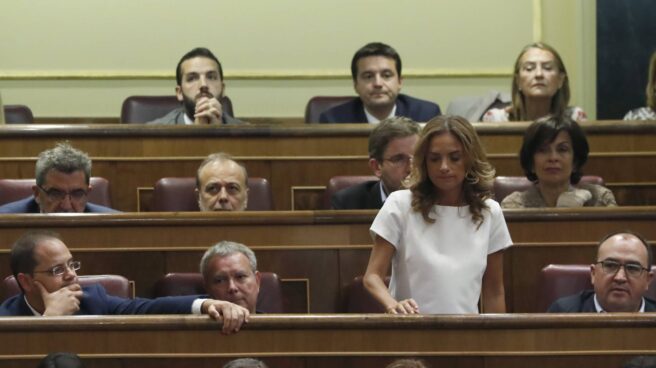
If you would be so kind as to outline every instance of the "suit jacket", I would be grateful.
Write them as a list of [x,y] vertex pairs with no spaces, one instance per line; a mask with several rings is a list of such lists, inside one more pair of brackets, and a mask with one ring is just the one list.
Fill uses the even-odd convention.
[[[549,313],[596,313],[594,302],[594,290],[585,290],[577,294],[571,296],[560,298],[551,305],[547,311]],[[645,312],[652,312],[656,311],[656,302],[644,297],[645,303]]]
[[[436,116],[441,114],[440,107],[436,104],[428,101],[415,98],[402,94],[398,94],[396,102],[396,116],[403,116],[419,122],[425,122]],[[323,112],[319,118],[320,123],[367,123],[363,102],[360,98],[354,98],[353,100],[336,106]]]
[[[13,214],[24,213],[41,213],[40,208],[38,204],[35,200],[33,196],[16,201],[8,203],[0,206],[0,214],[15,213]],[[115,210],[111,208],[99,205],[94,204],[87,202],[84,212],[87,213],[119,213],[120,211]]]
[[379,209],[382,207],[383,203],[381,196],[380,181],[368,181],[341,190],[333,194],[331,200],[331,208],[334,209]]
[[[84,294],[80,301],[80,310],[74,315],[118,315],[141,314],[190,314],[193,301],[199,296],[187,296],[165,297],[153,299],[138,298],[132,299],[126,299],[114,296],[108,295],[103,287],[98,284],[82,288]],[[0,305],[0,316],[34,316],[24,298],[24,294],[21,293],[10,298]]]
[[[184,116],[186,112],[183,106],[181,106],[173,110],[164,116],[152,121],[146,123],[152,125],[185,125]],[[226,113],[222,113],[222,123],[229,125],[243,124],[242,121],[231,116]]]

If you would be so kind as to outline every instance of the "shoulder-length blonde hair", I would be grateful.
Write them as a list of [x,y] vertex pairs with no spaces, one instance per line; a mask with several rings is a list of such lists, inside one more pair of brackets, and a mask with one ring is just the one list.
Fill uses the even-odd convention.
[[651,108],[652,110],[656,111],[656,51],[652,54],[649,65],[648,77],[648,81],[646,89],[646,102],[647,106]]
[[564,114],[568,106],[570,98],[570,91],[568,75],[564,64],[561,57],[555,49],[549,45],[541,42],[536,42],[525,46],[521,51],[515,62],[512,85],[512,108],[510,114],[510,120],[517,121],[524,121],[528,120],[526,111],[525,98],[519,86],[519,75],[521,67],[521,60],[524,54],[530,49],[535,48],[550,52],[554,57],[555,64],[559,71],[563,76],[563,82],[562,87],[558,89],[556,93],[551,99],[550,114],[556,116],[560,116]]
[[412,209],[421,213],[423,218],[426,222],[433,223],[436,221],[429,217],[429,212],[438,199],[437,189],[428,176],[426,159],[432,138],[438,135],[448,133],[453,135],[461,144],[463,148],[463,157],[465,161],[466,173],[463,183],[464,200],[468,204],[472,219],[479,227],[483,220],[482,210],[487,208],[484,200],[491,197],[491,192],[495,171],[488,161],[475,129],[465,118],[458,116],[437,116],[428,122],[422,131],[416,147],[412,163],[412,169],[408,184],[412,194]]

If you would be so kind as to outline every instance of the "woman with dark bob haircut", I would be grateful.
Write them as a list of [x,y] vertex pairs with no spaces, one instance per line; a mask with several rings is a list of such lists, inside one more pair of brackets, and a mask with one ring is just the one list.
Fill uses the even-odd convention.
[[[423,129],[415,149],[407,190],[397,190],[389,195],[370,228],[374,243],[364,278],[364,285],[389,314],[455,314],[478,313],[478,301],[480,296],[486,313],[505,313],[503,278],[503,252],[512,242],[499,204],[490,198],[495,170],[489,163],[476,131],[466,119],[456,116],[438,116],[429,121]],[[391,263],[392,269],[389,291],[383,282]]]
[[520,153],[520,162],[527,178],[535,184],[527,190],[522,192],[514,192],[503,199],[501,206],[505,208],[560,207],[603,206],[616,206],[615,198],[610,190],[600,185],[580,183],[582,175],[582,167],[586,163],[589,151],[588,143],[584,133],[579,125],[570,118],[549,116],[538,120],[529,126],[525,133]]

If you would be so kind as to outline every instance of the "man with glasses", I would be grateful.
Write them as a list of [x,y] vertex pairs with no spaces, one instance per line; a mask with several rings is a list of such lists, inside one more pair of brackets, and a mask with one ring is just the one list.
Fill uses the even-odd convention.
[[419,125],[411,119],[403,117],[393,117],[384,120],[373,129],[369,137],[368,147],[369,153],[369,165],[373,173],[381,180],[368,181],[336,192],[331,199],[331,205],[333,209],[380,209],[390,193],[402,188],[402,182],[410,173],[412,157],[420,129]]
[[74,148],[67,143],[58,143],[54,148],[41,152],[38,157],[36,164],[36,184],[33,188],[33,196],[0,206],[0,213],[80,213],[84,212],[95,213],[118,212],[110,208],[99,205],[88,203],[88,195],[92,188],[89,184],[92,163],[87,154]]
[[578,294],[559,299],[550,306],[548,312],[560,313],[631,312],[656,312],[656,303],[644,296],[654,275],[651,270],[653,259],[652,251],[645,238],[633,232],[625,231],[609,234],[601,241],[597,251],[596,262],[590,265],[591,275],[591,281],[595,290],[585,290]]
[[9,316],[47,316],[92,315],[159,314],[206,314],[215,319],[223,321],[223,333],[237,332],[243,323],[247,322],[249,314],[247,309],[230,302],[191,296],[169,297],[150,299],[139,298],[126,299],[108,295],[103,287],[98,284],[83,287],[79,285],[76,271],[80,269],[81,263],[75,260],[66,246],[55,233],[44,231],[35,231],[26,233],[13,244],[10,256],[10,260],[12,272],[22,292],[10,298],[0,305],[0,315]]

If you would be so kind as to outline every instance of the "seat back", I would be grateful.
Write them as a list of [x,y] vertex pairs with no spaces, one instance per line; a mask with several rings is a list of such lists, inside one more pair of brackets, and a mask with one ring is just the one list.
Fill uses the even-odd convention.
[[313,96],[308,102],[306,106],[305,115],[305,123],[319,123],[319,118],[322,113],[327,110],[335,106],[342,104],[351,100],[355,98],[355,96]]
[[33,115],[31,110],[28,106],[24,105],[5,105],[4,108],[5,124],[29,124],[33,123]]
[[323,205],[324,209],[331,209],[331,199],[334,194],[339,191],[346,188],[365,182],[370,181],[379,180],[379,178],[375,176],[335,176],[330,179],[323,196]]
[[[497,176],[494,180],[493,188],[495,201],[501,202],[508,195],[516,191],[523,191],[528,190],[533,183],[523,176]],[[590,184],[605,185],[604,180],[600,176],[586,175],[581,177],[580,183]]]
[[[162,278],[156,283],[154,293],[155,297],[189,295],[203,295],[207,293],[204,287],[203,276],[199,273],[169,273]],[[261,277],[260,290],[258,296],[256,310],[267,313],[284,313],[281,282],[276,273],[268,272],[260,272]]]
[[[139,123],[145,123],[161,117],[173,110],[181,106],[181,103],[177,100],[176,96],[130,96],[123,101],[121,112],[121,122],[130,124]],[[223,96],[220,100],[224,112],[231,116],[234,116],[232,102],[227,96]]]
[[[85,276],[79,276],[78,279],[79,284],[83,287],[95,284],[101,284],[110,296],[111,295],[123,298],[134,298],[134,284],[124,277],[119,275],[87,275]],[[13,275],[7,277],[3,280],[0,292],[0,301],[4,301],[4,300],[20,293],[20,289],[16,280]]]
[[[196,186],[196,177],[166,177],[160,179],[155,183],[153,195],[152,211],[158,212],[199,211],[197,196],[195,192]],[[264,211],[273,210],[273,198],[270,185],[266,178],[248,178],[247,184],[249,189],[247,210],[252,211]]]
[[[32,187],[37,184],[35,179],[0,179],[0,205],[19,200],[32,195],[33,194]],[[89,193],[88,202],[112,208],[111,197],[109,187],[109,182],[105,178],[99,177],[90,177],[90,184],[93,188]]]
[[[576,294],[586,289],[592,289],[590,265],[571,265],[549,264],[541,270],[538,288],[537,313],[542,313],[546,311],[553,302],[560,298]],[[656,283],[652,281],[645,296],[656,300]],[[652,266],[652,271],[656,273],[656,266]]]
[[[346,292],[345,309],[347,313],[384,313],[386,312],[384,308],[371,294],[364,286],[362,276],[358,276],[346,287]],[[386,286],[389,286],[390,278],[388,275],[384,281]]]

